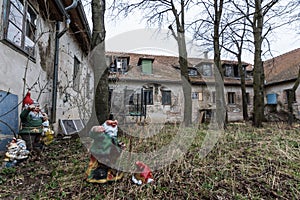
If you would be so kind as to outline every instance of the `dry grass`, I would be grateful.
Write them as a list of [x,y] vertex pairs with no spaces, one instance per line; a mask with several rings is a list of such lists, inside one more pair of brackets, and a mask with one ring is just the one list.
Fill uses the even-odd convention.
[[[155,184],[138,186],[131,182],[131,174],[127,172],[121,181],[105,184],[89,184],[84,179],[84,174],[88,161],[88,154],[78,137],[66,140],[58,139],[44,150],[42,157],[38,159],[30,158],[14,168],[5,168],[0,170],[0,199],[7,199],[300,199],[300,143],[299,126],[292,128],[285,124],[280,123],[264,124],[264,128],[256,129],[247,124],[230,124],[213,149],[204,159],[199,156],[199,150],[206,132],[204,128],[199,130],[196,137],[185,156],[154,172]],[[130,141],[134,151],[149,151],[159,148],[169,142],[173,137],[169,127],[163,133],[145,141],[137,140]],[[128,146],[129,139],[123,136]]]

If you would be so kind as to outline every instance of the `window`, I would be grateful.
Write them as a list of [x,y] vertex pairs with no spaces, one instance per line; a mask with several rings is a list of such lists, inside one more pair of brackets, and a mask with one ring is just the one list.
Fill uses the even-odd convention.
[[117,72],[119,72],[124,73],[128,71],[128,63],[127,58],[117,58],[116,61],[116,68]]
[[144,89],[144,102],[148,105],[153,105],[153,88],[148,88],[150,89]]
[[216,92],[214,90],[212,93],[212,100],[211,98],[212,102],[212,103],[216,103]]
[[73,89],[78,92],[80,90],[79,85],[80,87],[80,61],[76,58],[78,57],[74,56],[74,60],[73,73]]
[[196,99],[200,101],[203,101],[203,93],[201,92],[192,92],[192,99]]
[[37,14],[34,10],[29,4],[27,0],[10,0],[8,4],[8,16],[6,16],[4,38],[10,42],[17,47],[21,49],[27,53],[31,56],[34,56],[34,48],[36,29]]
[[288,99],[289,99],[291,95],[293,95],[292,98],[292,102],[296,102],[296,96],[294,91],[292,94],[292,89],[288,89],[284,90],[284,102],[287,103],[288,103]]
[[171,105],[171,91],[162,91],[162,105]]
[[112,56],[107,56],[106,58],[106,62],[109,63],[109,68],[110,72],[119,72],[123,74],[127,72],[128,70],[129,58],[127,57],[117,57],[114,61],[113,63],[112,60]]
[[227,77],[237,77],[241,76],[239,74],[238,66],[229,65],[225,65],[225,71],[224,75]]
[[250,95],[247,91],[246,96],[246,102],[249,106],[251,104]]
[[196,69],[189,69],[189,74],[187,75],[192,76],[197,76],[198,74]]
[[192,99],[198,99],[198,92],[192,92]]
[[144,59],[143,59],[141,63],[142,63],[142,72],[145,74],[152,74],[152,62],[153,62],[152,60]]
[[228,104],[235,104],[235,93],[233,92],[228,92]]
[[201,75],[206,76],[212,76],[212,68],[211,64],[203,64],[199,69],[199,70],[201,74]]
[[125,103],[124,101],[125,105],[134,105],[134,90],[125,90]]

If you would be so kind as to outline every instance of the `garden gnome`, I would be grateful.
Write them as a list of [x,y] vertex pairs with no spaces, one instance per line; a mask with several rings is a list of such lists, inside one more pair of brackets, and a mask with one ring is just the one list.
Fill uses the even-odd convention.
[[143,162],[137,161],[136,163],[137,173],[132,176],[132,181],[137,184],[140,185],[153,182],[154,180],[153,178],[151,169],[145,164]]
[[26,143],[28,150],[32,150],[33,149],[39,152],[42,148],[42,145],[40,141],[41,136],[43,129],[42,131],[43,116],[42,111],[41,113],[39,105],[36,101],[34,103],[30,105],[22,111],[20,115],[22,126],[22,128],[19,132],[19,134]]
[[90,137],[94,139],[94,141],[90,149],[91,154],[89,163],[88,168],[86,172],[87,178],[86,177],[87,182],[98,183],[105,183],[111,181],[115,181],[120,179],[123,177],[123,173],[111,168],[108,164],[115,164],[119,157],[121,153],[121,149],[124,148],[124,144],[118,141],[117,137],[117,133],[118,129],[117,124],[118,124],[117,120],[106,120],[102,126],[95,126],[91,129],[90,133]]

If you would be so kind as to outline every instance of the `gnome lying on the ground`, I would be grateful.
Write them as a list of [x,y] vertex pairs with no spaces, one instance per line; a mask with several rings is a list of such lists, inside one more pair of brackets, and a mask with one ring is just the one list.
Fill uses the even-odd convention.
[[137,173],[135,173],[132,177],[132,181],[137,184],[140,185],[153,182],[154,180],[153,178],[151,169],[145,164],[143,162],[137,161],[136,163]]
[[109,165],[114,165],[119,157],[121,153],[121,149],[125,148],[124,143],[119,142],[117,138],[118,127],[117,126],[118,123],[117,120],[108,120],[101,126],[94,126],[89,133],[90,137],[94,139],[93,143],[90,149],[91,154],[89,163],[88,168],[86,172],[88,182],[99,183],[104,183],[110,181],[115,181],[120,179],[123,177],[123,173],[111,168]]
[[10,143],[6,146],[7,148],[7,152],[5,153],[5,157],[4,161],[6,162],[7,166],[16,164],[20,161],[25,159],[28,158],[29,152],[26,148],[26,144],[24,140],[20,139],[13,138]]

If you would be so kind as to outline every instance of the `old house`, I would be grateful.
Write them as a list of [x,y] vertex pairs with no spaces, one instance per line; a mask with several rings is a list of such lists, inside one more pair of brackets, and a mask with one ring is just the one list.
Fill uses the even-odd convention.
[[[129,53],[107,52],[107,63],[110,68],[110,86],[112,97],[112,112],[118,117],[127,119],[127,121],[134,120],[142,116],[150,121],[157,120],[160,122],[178,122],[183,120],[183,104],[184,100],[183,96],[182,85],[178,61],[178,57],[139,54]],[[193,111],[192,116],[193,120],[197,120],[204,114],[206,118],[210,118],[214,114],[216,101],[215,96],[213,65],[213,60],[209,59],[189,58],[189,80],[192,86],[192,105]],[[237,63],[232,61],[223,61],[224,72],[225,76],[224,81],[224,85],[225,95],[229,119],[229,121],[237,121],[243,119],[241,93],[240,73],[246,73],[246,88],[247,92],[249,113],[251,114],[253,97],[251,70],[248,63],[243,63],[244,72],[239,72]]]
[[[298,77],[299,68],[300,64],[300,48],[294,50],[273,58],[268,60],[264,61],[265,81],[265,93],[266,97],[267,111],[280,111],[282,110],[287,111],[288,96],[290,92],[293,87],[295,82]],[[299,106],[300,92],[300,88],[298,87],[295,93],[294,97],[295,97],[293,105],[295,117],[299,118]]]
[[[238,63],[236,61],[222,60],[222,66],[224,77],[224,94],[228,119],[228,121],[242,121],[243,119],[242,101],[241,82],[241,73],[245,73],[245,79],[246,91],[248,114],[250,115],[252,111],[253,107],[253,90],[252,67],[247,63],[242,63],[243,67],[243,71],[241,72],[238,67]],[[215,82],[213,66],[214,66],[214,61],[210,59],[193,59],[189,61],[194,64],[190,69],[190,81],[192,85],[192,97],[193,105],[197,105],[199,107],[193,109],[193,115],[196,115],[200,109],[200,114],[207,118],[211,118],[216,108],[216,103]]]
[[[0,53],[1,57],[0,92],[0,133],[2,136],[7,134],[11,137],[11,133],[17,133],[19,126],[19,115],[22,108],[22,100],[29,89],[31,93],[31,98],[37,100],[40,104],[43,110],[48,113],[50,119],[56,131],[60,120],[65,119],[70,119],[68,123],[74,123],[71,119],[87,119],[89,111],[88,111],[93,89],[93,72],[88,62],[87,54],[88,56],[91,35],[81,1],[63,0],[2,0],[0,8],[0,20],[1,24],[0,29]],[[68,130],[73,129],[77,126],[82,126],[81,121],[77,121]]]
[[110,86],[112,107],[111,105],[112,112],[120,122],[126,122],[126,123],[138,120],[152,120],[151,122],[157,121],[163,123],[169,121],[175,122],[182,120],[182,102],[183,96],[181,84],[180,73],[172,66],[177,64],[177,60],[175,57],[167,56],[157,56],[129,53],[121,53],[107,52],[107,63],[110,69]]

